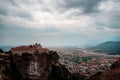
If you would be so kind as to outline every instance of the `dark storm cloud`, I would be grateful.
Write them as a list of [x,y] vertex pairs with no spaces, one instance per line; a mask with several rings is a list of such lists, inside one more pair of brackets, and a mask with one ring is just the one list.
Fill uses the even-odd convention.
[[0,7],[0,15],[7,15],[7,11],[4,9]]
[[115,15],[110,21],[109,25],[107,25],[111,27],[110,28],[116,29],[120,28],[120,15]]
[[[112,15],[110,19],[109,19],[106,18],[101,19],[101,21],[100,20],[98,17],[98,21],[97,19],[95,24],[97,25],[95,27],[100,30],[102,30],[106,27],[112,29],[120,29],[120,15],[114,15],[116,14]],[[104,22],[105,21],[103,19],[105,19],[107,22]],[[102,20],[104,21],[102,22]]]
[[20,8],[17,3],[16,0],[2,0],[0,3],[0,16],[6,16],[10,17],[8,16],[13,17],[18,17],[28,19],[30,19],[31,21],[32,17],[32,16],[30,12],[25,10],[25,9]]
[[10,0],[8,1],[12,4],[11,5],[18,7],[18,5],[17,0]]
[[[53,9],[59,13],[60,13],[60,14],[70,10],[71,9],[79,9],[77,10],[82,9],[83,13],[87,14],[88,13],[94,13],[98,12],[97,8],[96,8],[100,2],[102,0],[63,0],[59,1],[55,0],[51,1],[53,0],[50,1],[46,0],[33,0],[35,1],[23,0],[18,1],[16,0],[3,0],[1,1],[0,10],[0,15],[9,16],[19,17],[28,19],[32,19],[32,15],[31,12],[27,11],[20,7],[22,6],[22,5],[27,7],[27,9],[30,5],[34,7],[35,4],[39,4],[35,6],[37,7],[38,5],[38,9],[40,5],[42,9],[40,10],[42,11],[54,13],[55,12],[52,12]],[[78,11],[74,13],[71,13],[71,16],[77,16],[81,15],[81,12]],[[30,10],[32,9],[30,8],[29,8]]]
[[119,16],[120,11],[119,7],[120,3],[119,0],[0,0],[0,44],[12,44],[10,45],[15,44],[14,45],[19,43],[21,44],[32,43],[36,41],[37,39],[37,42],[42,42],[47,45],[78,45],[83,43],[98,41],[116,36],[120,33],[120,14]]
[[85,14],[86,13],[94,13],[98,11],[96,7],[97,7],[97,5],[102,1],[100,0],[63,0],[63,2],[62,3],[58,2],[59,4],[58,5],[61,9],[66,10],[72,9],[70,8],[77,9],[82,8]]
[[[18,17],[30,20],[33,20],[34,17],[38,15],[39,16],[41,16],[37,14],[37,15],[36,15],[31,12],[35,12],[40,13],[45,11],[48,15],[49,14],[54,17],[54,12],[56,16],[56,11],[57,13],[57,17],[61,16],[67,20],[69,18],[73,17],[77,18],[82,22],[82,20],[83,19],[83,20],[84,22],[84,18],[83,17],[81,20],[79,17],[85,16],[86,18],[86,16],[92,20],[96,25],[95,27],[100,28],[98,29],[103,29],[103,27],[107,27],[106,26],[110,28],[120,28],[119,24],[120,26],[119,20],[120,22],[120,16],[116,14],[118,14],[120,12],[119,9],[116,8],[116,10],[119,12],[114,12],[112,13],[113,10],[110,12],[106,13],[105,14],[103,10],[103,12],[103,14],[101,14],[102,11],[101,11],[97,8],[102,4],[106,2],[112,1],[110,2],[113,3],[119,3],[119,0],[105,0],[107,1],[101,0],[59,0],[61,1],[55,0],[33,0],[35,1],[27,0],[1,0],[0,3],[0,11],[1,21],[4,17],[8,18],[6,17],[14,17],[14,18]],[[103,15],[105,15],[107,23],[103,22],[104,21],[104,16],[101,16],[102,18],[99,19],[98,15]],[[38,11],[33,9],[36,8],[41,10]],[[83,12],[81,14],[81,8]],[[112,15],[108,14],[111,13],[113,14]],[[111,17],[112,18],[107,18],[107,17]],[[90,15],[87,13],[91,13]],[[98,16],[95,16],[93,15],[97,15]],[[61,10],[61,12],[58,11]],[[105,4],[108,5],[110,4]],[[77,11],[75,10],[78,9]],[[69,13],[66,12],[68,11]],[[41,17],[40,19],[42,20]],[[72,12],[71,10],[72,8]],[[109,6],[108,7],[109,9]],[[65,15],[62,15],[63,14]],[[92,18],[93,17],[95,18]],[[88,20],[89,22],[89,19]],[[5,23],[5,20],[4,21]]]

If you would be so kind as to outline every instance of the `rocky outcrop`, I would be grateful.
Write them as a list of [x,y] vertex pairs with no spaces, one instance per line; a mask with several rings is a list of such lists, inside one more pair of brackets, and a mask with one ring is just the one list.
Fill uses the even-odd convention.
[[[21,46],[16,48],[12,48],[12,51],[10,52],[14,52],[14,54],[12,53],[8,55],[10,56],[6,56],[5,55],[6,59],[2,61],[0,61],[1,62],[3,63],[0,63],[0,73],[1,71],[0,75],[2,76],[5,75],[8,79],[9,80],[83,80],[80,78],[84,76],[79,76],[75,74],[71,74],[67,69],[66,67],[65,69],[65,66],[59,63],[59,57],[57,53],[58,52],[52,51],[50,51],[47,49],[43,51],[39,51],[42,50],[42,47],[37,45],[37,49],[34,47],[35,48],[31,50],[34,50],[33,53],[29,52],[29,49],[27,53],[26,49],[21,48]],[[25,53],[21,53],[20,49],[21,50],[26,52]],[[7,80],[2,77],[2,79],[0,80]],[[34,46],[29,46],[32,47]],[[15,53],[16,52],[18,53]]]
[[[22,76],[20,74],[20,72],[19,72],[15,62],[14,63],[13,56],[10,54],[0,54],[0,74],[2,79],[4,80],[18,80],[22,79]],[[6,78],[7,78],[8,79],[6,79]]]
[[102,72],[99,72],[93,76],[92,76],[87,80],[120,80],[120,60],[119,60],[115,62],[114,62],[111,67],[111,70],[106,71]]
[[113,70],[114,69],[120,69],[120,60],[119,60],[115,62],[111,65],[111,69]]

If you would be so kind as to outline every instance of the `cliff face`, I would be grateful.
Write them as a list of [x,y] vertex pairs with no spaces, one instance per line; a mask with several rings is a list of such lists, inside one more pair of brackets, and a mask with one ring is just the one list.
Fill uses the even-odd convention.
[[[57,53],[58,52],[52,51],[48,51],[48,50],[46,51],[41,51],[43,52],[38,51],[34,51],[34,53],[29,53],[29,51],[24,53],[20,53],[20,56],[19,53],[16,53],[12,54],[12,52],[9,56],[5,56],[8,59],[3,60],[3,62],[1,60],[0,62],[2,62],[0,65],[0,76],[2,76],[0,80],[81,80],[80,78],[84,76],[79,76],[81,77],[72,74],[64,67],[66,66],[61,65],[59,62],[59,57]],[[18,52],[17,49],[16,52]],[[3,57],[5,55],[1,56]],[[8,79],[3,79],[6,78]],[[40,49],[42,50],[42,48]]]
[[18,69],[23,77],[23,78],[28,79],[28,78],[32,80],[36,79],[43,80],[47,80],[48,77],[51,71],[51,64],[52,66],[51,62],[52,63],[49,57],[49,54],[45,53],[37,53],[31,54],[27,53],[23,53],[21,56],[16,54],[14,57],[14,62],[15,62]]
[[92,76],[87,80],[120,80],[120,60],[117,61],[112,64],[112,65],[110,70],[102,72],[99,72],[93,76]]

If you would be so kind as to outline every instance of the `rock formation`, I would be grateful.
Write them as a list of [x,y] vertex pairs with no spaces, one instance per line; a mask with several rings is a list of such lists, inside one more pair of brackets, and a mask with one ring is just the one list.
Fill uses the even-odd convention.
[[115,62],[111,65],[111,70],[118,69],[120,69],[120,60],[119,60]]
[[112,65],[110,70],[102,72],[99,72],[93,76],[92,76],[87,80],[120,80],[120,60],[117,61],[112,64]]
[[[0,61],[1,62],[3,63],[0,63],[0,76],[2,76],[0,80],[83,80],[81,79],[80,78],[80,77],[70,73],[63,65],[59,63],[59,57],[56,51],[49,51],[48,49],[44,48],[43,49],[41,45],[34,44],[36,45],[26,46],[21,46],[14,48],[12,48],[10,52],[12,52],[12,53],[8,55],[10,56],[4,56],[8,59],[6,59],[2,61],[4,62]],[[9,79],[4,79],[3,75],[4,75]]]

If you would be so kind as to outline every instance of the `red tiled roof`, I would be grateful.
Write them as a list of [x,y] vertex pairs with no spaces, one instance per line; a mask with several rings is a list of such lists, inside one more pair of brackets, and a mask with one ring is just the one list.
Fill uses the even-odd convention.
[[16,47],[11,49],[12,52],[19,51],[40,51],[45,50],[45,51],[49,49],[43,48],[39,45],[33,45],[31,46],[22,46]]
[[21,46],[19,47],[13,48],[10,50],[15,51],[20,51],[23,50],[21,51],[28,50],[33,50],[35,49],[29,46]]

